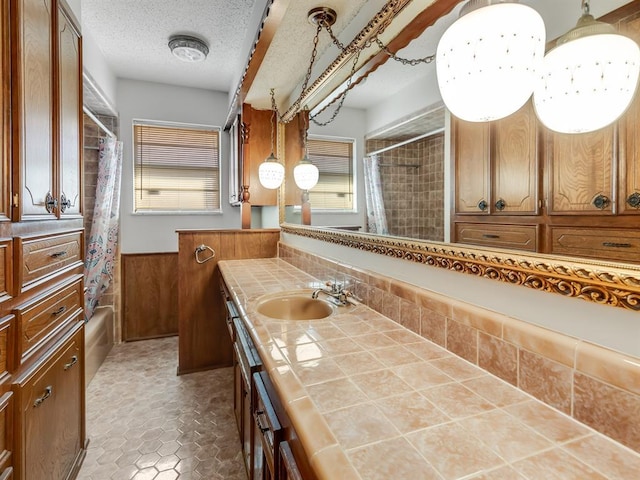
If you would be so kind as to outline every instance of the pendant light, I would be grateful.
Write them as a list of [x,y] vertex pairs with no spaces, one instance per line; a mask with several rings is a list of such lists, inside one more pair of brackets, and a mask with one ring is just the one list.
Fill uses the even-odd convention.
[[490,121],[506,117],[523,106],[531,95],[539,78],[539,70],[543,59],[546,34],[544,23],[540,15],[531,7],[507,0],[470,0],[462,9],[459,17],[443,34],[436,50],[436,72],[441,95],[446,106],[456,117],[473,122]]
[[638,81],[640,62],[640,49],[635,41],[616,32],[612,25],[597,21],[589,14],[589,1],[582,0],[583,14],[577,23],[576,27],[558,39],[556,46],[548,52],[544,59],[541,82],[534,92],[534,104],[537,116],[544,125],[553,131],[564,133],[581,133],[593,131],[603,128],[612,123],[624,113],[633,98]]
[[304,124],[303,144],[304,156],[294,168],[293,174],[296,185],[305,193],[315,187],[319,179],[319,169],[308,159],[308,126],[307,121],[308,111],[303,112]]
[[267,189],[275,189],[279,188],[283,181],[285,174],[285,169],[283,165],[279,163],[273,152],[274,148],[274,134],[275,110],[272,109],[271,122],[271,154],[259,165],[258,173],[260,184]]

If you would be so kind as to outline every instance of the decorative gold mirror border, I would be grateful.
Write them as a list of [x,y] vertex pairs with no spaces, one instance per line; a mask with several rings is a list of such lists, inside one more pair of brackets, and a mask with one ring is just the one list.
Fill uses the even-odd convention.
[[557,293],[569,297],[574,297],[601,304],[640,311],[640,267],[595,261],[591,262],[562,256],[526,254],[513,251],[487,249],[483,250],[405,238],[389,237],[288,224],[280,226],[282,232],[314,239],[391,257],[524,286],[537,290]]

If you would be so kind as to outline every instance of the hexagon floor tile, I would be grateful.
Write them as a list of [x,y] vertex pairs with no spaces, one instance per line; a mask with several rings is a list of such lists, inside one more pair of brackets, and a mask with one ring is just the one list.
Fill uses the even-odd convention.
[[233,397],[233,373],[231,367],[177,376],[177,337],[122,343],[114,347],[87,388],[86,400],[88,452],[76,480],[246,480],[239,439],[232,407]]

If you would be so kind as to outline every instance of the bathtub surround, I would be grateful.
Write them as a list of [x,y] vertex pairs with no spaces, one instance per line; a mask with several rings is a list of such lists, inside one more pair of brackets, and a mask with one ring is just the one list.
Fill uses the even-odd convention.
[[279,246],[279,257],[320,280],[336,278],[336,272],[355,286],[355,294],[363,303],[416,333],[506,381],[542,401],[640,453],[640,359],[583,340],[441,295],[390,277],[335,261],[282,242]]

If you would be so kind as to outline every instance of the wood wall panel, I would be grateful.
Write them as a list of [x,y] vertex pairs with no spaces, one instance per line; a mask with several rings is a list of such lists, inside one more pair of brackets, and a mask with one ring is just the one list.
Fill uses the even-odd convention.
[[178,253],[163,253],[122,254],[122,293],[123,311],[122,324],[123,340],[127,341],[178,335]]
[[[232,365],[232,347],[226,326],[224,308],[220,294],[218,261],[222,260],[276,257],[279,238],[279,230],[221,230],[219,231],[179,231],[178,275],[179,335],[179,360],[178,373],[187,373],[195,371]],[[201,264],[196,262],[194,253],[196,248],[203,244],[213,248],[217,254],[213,259]]]

